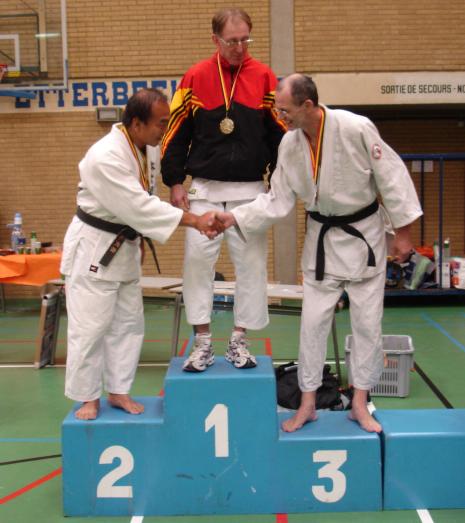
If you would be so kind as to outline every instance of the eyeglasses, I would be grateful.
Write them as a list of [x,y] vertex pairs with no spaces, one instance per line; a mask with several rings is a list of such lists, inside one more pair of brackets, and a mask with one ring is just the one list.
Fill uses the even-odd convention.
[[238,47],[239,45],[244,46],[246,46],[252,44],[254,40],[250,38],[246,38],[239,40],[229,40],[227,41],[218,35],[216,35],[219,40],[225,45],[229,48]]
[[296,112],[301,109],[305,102],[305,101],[299,105],[294,108],[287,109],[283,109],[275,107],[274,111],[277,116],[281,118]]

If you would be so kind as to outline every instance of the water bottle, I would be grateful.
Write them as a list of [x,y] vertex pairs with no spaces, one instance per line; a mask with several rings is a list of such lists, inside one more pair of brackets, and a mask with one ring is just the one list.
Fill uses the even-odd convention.
[[30,246],[31,254],[40,254],[41,250],[41,243],[37,238],[36,232],[32,230],[31,235],[31,239]]
[[448,262],[450,257],[451,252],[450,251],[450,239],[448,238],[447,237],[444,241],[443,252],[444,262]]
[[11,247],[17,254],[18,250],[18,240],[24,237],[22,230],[22,217],[21,213],[17,212],[14,218],[14,223],[10,226],[12,227],[11,240]]

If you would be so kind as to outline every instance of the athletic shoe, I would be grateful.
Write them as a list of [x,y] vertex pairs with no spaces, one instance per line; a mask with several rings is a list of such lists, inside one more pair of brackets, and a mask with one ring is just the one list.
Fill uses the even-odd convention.
[[225,359],[237,368],[249,368],[256,367],[257,364],[256,359],[248,350],[249,343],[244,333],[239,334],[233,333],[229,341],[228,348],[225,354]]
[[211,366],[214,362],[214,353],[211,342],[211,334],[206,335],[196,334],[193,349],[190,355],[185,361],[183,365],[183,370],[189,372],[200,372],[205,371],[207,367]]

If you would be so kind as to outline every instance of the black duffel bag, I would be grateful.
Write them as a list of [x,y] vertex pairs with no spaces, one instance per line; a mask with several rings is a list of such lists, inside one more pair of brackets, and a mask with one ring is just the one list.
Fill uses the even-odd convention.
[[[297,374],[298,363],[291,362],[278,366],[275,370],[277,385],[277,403],[282,407],[295,410],[300,406],[301,398],[301,392],[298,385]],[[339,389],[339,384],[336,376],[330,372],[331,368],[329,364],[325,364],[323,370],[322,385],[317,389],[316,396],[316,409],[344,410],[345,407],[341,399],[341,395]]]

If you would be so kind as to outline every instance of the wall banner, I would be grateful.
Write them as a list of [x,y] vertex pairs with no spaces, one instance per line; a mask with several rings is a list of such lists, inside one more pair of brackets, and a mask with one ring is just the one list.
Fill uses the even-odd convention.
[[167,78],[163,79],[85,80],[71,80],[67,90],[45,90],[37,91],[35,99],[20,98],[0,96],[0,113],[50,112],[93,111],[98,107],[124,107],[132,94],[141,88],[152,87],[159,88],[167,95],[170,100],[176,89],[179,78]]
[[322,103],[330,105],[387,105],[446,104],[465,103],[465,72],[404,72],[392,73],[321,73],[311,74],[318,88]]

